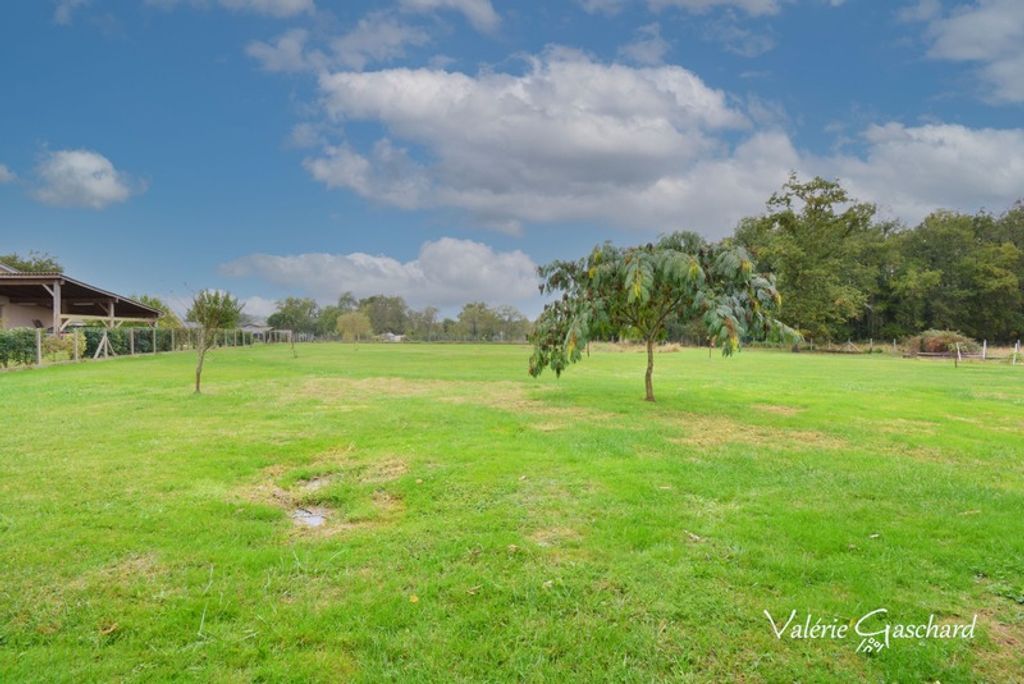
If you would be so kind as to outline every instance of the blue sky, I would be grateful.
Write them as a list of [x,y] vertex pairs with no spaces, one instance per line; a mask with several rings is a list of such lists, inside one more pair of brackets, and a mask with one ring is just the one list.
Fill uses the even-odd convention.
[[74,276],[118,291],[156,294],[181,302],[200,287],[227,288],[247,301],[251,313],[266,314],[274,299],[293,292],[330,302],[342,291],[401,293],[415,306],[437,304],[448,312],[469,299],[512,304],[536,314],[534,264],[579,255],[600,240],[637,241],[683,227],[717,238],[730,232],[739,217],[757,212],[790,171],[840,178],[859,198],[877,202],[883,214],[914,222],[935,208],[1002,211],[1024,195],[1024,3],[1014,0],[880,2],[823,0],[392,0],[384,2],[305,0],[10,0],[0,15],[0,252],[38,250],[56,254]]

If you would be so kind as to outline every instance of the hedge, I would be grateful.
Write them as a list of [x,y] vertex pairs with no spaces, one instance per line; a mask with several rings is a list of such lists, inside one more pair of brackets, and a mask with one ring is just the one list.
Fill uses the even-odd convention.
[[29,328],[16,328],[7,330],[0,330],[0,366],[6,368],[10,365],[33,365],[36,361],[36,330]]

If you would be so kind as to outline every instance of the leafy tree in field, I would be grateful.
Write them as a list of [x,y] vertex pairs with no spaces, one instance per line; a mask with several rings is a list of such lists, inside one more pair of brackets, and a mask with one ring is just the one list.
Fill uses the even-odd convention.
[[429,306],[420,311],[410,311],[408,317],[408,330],[416,339],[425,340],[431,340],[435,339],[439,331],[439,324],[437,318],[439,311],[436,307]]
[[348,313],[357,309],[358,303],[351,292],[346,292],[340,296],[336,305],[329,305],[320,309],[317,318],[317,334],[322,335],[330,335],[336,333],[337,318],[343,314]]
[[513,306],[504,305],[496,308],[494,312],[497,320],[497,324],[499,335],[502,340],[508,341],[521,340],[526,339],[530,329],[530,323],[529,319]]
[[291,330],[296,333],[306,333],[315,334],[318,329],[318,322],[319,308],[315,300],[308,298],[289,297],[277,303],[277,311],[269,316],[267,320],[268,325],[278,329]]
[[779,291],[787,304],[781,320],[815,339],[833,339],[848,332],[847,323],[863,314],[877,286],[879,250],[891,225],[879,225],[874,222],[875,205],[854,202],[838,183],[819,178],[803,183],[792,176],[780,192],[773,195],[768,202],[768,215],[742,221],[735,239],[752,254],[760,266],[775,274]]
[[403,298],[399,296],[374,295],[359,301],[359,309],[369,317],[375,334],[381,335],[389,332],[397,335],[405,333],[408,325],[408,308]]
[[164,301],[154,296],[142,295],[136,298],[138,302],[158,310],[163,314],[157,323],[157,327],[165,329],[178,328],[182,328],[182,321]]
[[477,340],[489,340],[494,337],[498,329],[498,319],[495,313],[483,302],[465,304],[458,316],[460,334],[468,339]]
[[48,254],[34,251],[30,251],[26,258],[14,253],[0,255],[0,263],[21,272],[54,272],[63,273],[63,266],[58,262],[56,258]]
[[241,316],[242,305],[229,294],[216,291],[204,290],[197,293],[187,314],[187,320],[199,324],[199,342],[197,346],[197,363],[195,377],[195,392],[200,394],[202,372],[206,353],[214,344],[217,330],[235,328]]
[[358,341],[371,336],[373,332],[371,321],[367,315],[360,311],[353,311],[339,315],[336,321],[336,330],[344,342]]
[[663,237],[658,243],[626,248],[606,244],[596,247],[589,256],[577,261],[557,261],[539,269],[544,293],[562,292],[561,298],[545,306],[530,337],[535,347],[528,371],[536,377],[548,366],[559,376],[570,364],[579,360],[589,340],[611,335],[643,340],[647,348],[646,399],[654,402],[653,384],[654,344],[666,333],[666,321],[674,314],[686,320],[700,319],[708,336],[720,343],[724,356],[736,351],[743,337],[773,335],[792,337],[796,334],[771,316],[781,301],[771,276],[756,273],[752,261],[744,249],[726,244],[706,245],[696,234],[678,233]]

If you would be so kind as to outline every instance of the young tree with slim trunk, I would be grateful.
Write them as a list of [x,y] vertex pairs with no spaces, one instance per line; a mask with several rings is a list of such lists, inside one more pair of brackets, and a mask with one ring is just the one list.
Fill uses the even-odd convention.
[[665,335],[667,321],[674,315],[683,320],[699,320],[708,337],[718,342],[725,356],[735,352],[744,336],[771,336],[796,337],[796,333],[773,318],[773,311],[781,304],[772,276],[755,273],[753,263],[744,249],[727,244],[709,245],[693,233],[676,233],[663,237],[658,243],[621,249],[609,243],[596,247],[588,257],[575,261],[558,261],[541,268],[541,293],[563,293],[561,298],[545,306],[530,338],[534,345],[529,371],[536,377],[548,366],[559,376],[570,364],[582,359],[582,351],[590,340],[623,337],[643,340],[648,354],[645,380],[646,400],[653,401],[654,344]]
[[197,363],[195,377],[195,393],[201,393],[201,379],[206,353],[214,344],[216,337],[216,331],[236,327],[241,317],[242,304],[229,294],[216,291],[204,290],[196,294],[186,319],[199,325],[199,341],[197,347]]
[[338,316],[336,322],[336,329],[343,341],[348,342],[359,341],[364,338],[369,337],[372,333],[372,326],[369,317],[364,313],[360,311],[353,311]]

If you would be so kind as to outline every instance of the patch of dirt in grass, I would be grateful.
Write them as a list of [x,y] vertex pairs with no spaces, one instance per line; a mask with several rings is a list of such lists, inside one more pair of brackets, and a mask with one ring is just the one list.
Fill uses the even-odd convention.
[[764,404],[756,404],[751,407],[763,412],[779,415],[792,416],[804,412],[803,408],[782,405]]
[[535,398],[533,394],[550,390],[539,387],[531,387],[528,393],[526,384],[508,381],[500,382],[481,382],[427,379],[414,380],[395,377],[373,377],[360,379],[342,378],[315,378],[304,383],[299,392],[300,396],[317,398],[327,402],[364,401],[368,398],[399,398],[418,397],[431,398],[444,403],[480,406],[521,414],[544,416],[548,418],[564,419],[568,422],[581,420],[602,421],[616,418],[615,414],[582,407],[565,407],[551,406]]
[[[335,473],[298,480],[293,486],[286,488],[275,483],[286,474],[286,468],[280,464],[265,469],[261,479],[241,493],[243,500],[276,507],[286,511],[294,526],[295,533],[315,533],[329,535],[345,531],[368,528],[393,520],[395,516],[405,509],[400,497],[380,489],[368,494],[361,500],[370,504],[359,509],[359,518],[351,518],[342,511],[310,498],[342,477],[344,473]],[[407,468],[403,461],[392,459],[371,465],[357,480],[362,483],[382,483],[390,481],[405,473]]]
[[829,449],[837,449],[846,446],[846,440],[824,433],[810,430],[791,430],[741,423],[725,416],[715,416],[696,414],[685,414],[685,416],[671,420],[672,425],[683,427],[687,433],[683,436],[669,439],[673,444],[702,448],[711,448],[735,443],[772,446]]
[[379,462],[375,462],[370,464],[363,469],[358,478],[360,482],[367,483],[382,483],[392,481],[400,477],[408,472],[408,467],[404,461],[394,458]]
[[560,546],[571,541],[578,540],[581,536],[579,532],[573,528],[561,526],[545,528],[534,531],[528,538],[539,546],[544,547]]
[[936,434],[936,425],[932,422],[921,420],[899,418],[876,421],[869,422],[872,430],[888,434],[905,434],[928,435]]
[[1014,615],[1007,611],[998,611],[991,609],[978,610],[978,625],[987,635],[990,643],[986,645],[978,644],[973,650],[978,660],[977,670],[985,681],[1013,681],[1024,669],[1024,609],[1017,608]]
[[103,566],[84,573],[68,584],[69,588],[75,590],[83,590],[97,586],[109,587],[113,585],[120,586],[143,580],[147,581],[164,572],[154,553],[143,553],[127,555]]

